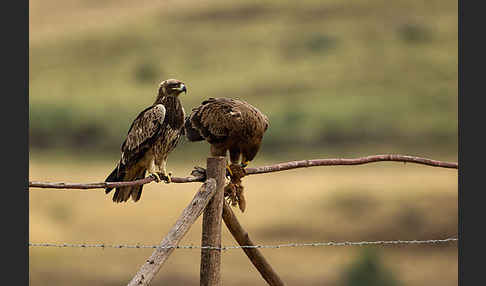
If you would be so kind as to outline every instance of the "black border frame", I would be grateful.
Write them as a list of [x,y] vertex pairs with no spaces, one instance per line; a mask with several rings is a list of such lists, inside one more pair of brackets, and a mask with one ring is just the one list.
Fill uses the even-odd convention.
[[19,285],[29,285],[29,249],[28,245],[29,235],[29,216],[28,169],[29,155],[28,150],[29,104],[28,100],[29,70],[29,33],[28,29],[29,13],[29,5],[28,1],[13,1],[4,3],[2,22],[3,33],[2,46],[3,63],[2,68],[4,72],[2,83],[3,92],[2,97],[3,101],[1,114],[2,130],[0,137],[2,145],[2,157],[1,172],[4,183],[2,187],[2,199],[1,218],[3,218],[2,233],[2,243],[6,252],[3,256],[7,258],[4,264],[2,284]]

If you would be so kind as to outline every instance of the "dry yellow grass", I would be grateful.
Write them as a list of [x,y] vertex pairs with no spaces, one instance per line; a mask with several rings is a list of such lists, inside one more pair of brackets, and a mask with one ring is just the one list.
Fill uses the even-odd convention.
[[[288,242],[431,239],[457,236],[457,171],[410,164],[392,163],[377,163],[364,166],[344,167],[321,167],[288,171],[244,178],[248,210],[243,214],[235,210],[242,224],[249,232],[253,240],[260,244],[275,244]],[[31,190],[30,195],[30,242],[41,242],[158,244],[195,193],[199,184],[151,184],[145,186],[141,201],[137,203],[115,204],[101,190],[83,191]],[[122,249],[30,248],[31,285],[119,285],[128,281],[153,250]],[[264,249],[263,253],[288,285],[336,285],[343,267],[353,261],[359,253],[360,247],[300,248]],[[378,247],[386,265],[404,285],[457,285],[457,244],[446,246],[394,246]],[[113,166],[112,162],[72,162],[55,163],[30,159],[30,180],[81,182],[101,182]],[[157,276],[155,285],[196,285],[199,278],[199,250],[176,250]],[[224,285],[266,285],[240,250],[229,250],[223,253],[222,276]],[[199,219],[182,242],[183,245],[200,245],[201,223]],[[194,164],[169,166],[178,175],[188,174]],[[227,230],[223,230],[223,245],[235,245],[234,241]]]
[[131,1],[127,0],[109,1],[96,1],[74,0],[60,1],[56,0],[38,1],[29,1],[29,19],[30,41],[36,42],[53,40],[70,34],[91,31],[102,28],[107,28],[114,27],[128,23],[134,23],[143,16],[151,15],[166,11],[171,11],[183,8],[188,10],[192,7],[199,7],[198,3],[191,3],[188,6],[188,1],[159,1],[153,0]]

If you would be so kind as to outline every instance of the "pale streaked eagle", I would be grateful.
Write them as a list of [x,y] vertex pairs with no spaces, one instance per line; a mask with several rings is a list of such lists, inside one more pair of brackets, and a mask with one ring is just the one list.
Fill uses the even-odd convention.
[[186,135],[189,141],[200,141],[205,140],[211,144],[210,151],[212,156],[226,156],[227,151],[229,151],[231,164],[238,164],[241,156],[241,166],[246,167],[254,158],[259,151],[263,136],[269,125],[268,118],[258,109],[243,100],[227,98],[210,98],[207,100],[203,101],[201,105],[192,109],[192,111],[185,121]]
[[[184,132],[183,130],[185,113],[182,105],[178,97],[182,92],[187,93],[185,83],[175,79],[169,79],[164,81],[160,84],[155,102],[149,107],[142,111],[136,118],[131,125],[126,138],[121,147],[121,158],[116,167],[104,182],[131,181],[144,178],[147,172],[159,182],[161,181],[159,172],[168,184],[171,180],[170,173],[167,172],[166,165],[168,154],[175,148]],[[130,197],[136,202],[140,199],[143,185],[136,186],[117,187],[113,197],[113,202],[126,202]],[[108,194],[113,188],[106,188],[105,191]]]

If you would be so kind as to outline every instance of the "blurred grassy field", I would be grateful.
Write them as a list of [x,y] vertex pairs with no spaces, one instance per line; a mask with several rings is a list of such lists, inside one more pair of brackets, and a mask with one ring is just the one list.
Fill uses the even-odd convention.
[[[248,210],[243,214],[235,210],[236,215],[257,244],[276,244],[293,242],[432,239],[457,236],[457,171],[409,164],[391,163],[378,163],[363,166],[347,167],[322,167],[251,176],[244,179]],[[199,184],[148,184],[144,189],[141,202],[115,205],[101,190],[87,191],[32,190],[30,194],[30,242],[52,242],[126,244],[158,244],[197,190]],[[150,254],[153,250],[122,249],[30,248],[30,285],[118,285],[126,283]],[[360,255],[361,247],[299,248],[267,249],[261,250],[288,285],[338,285],[343,269]],[[384,264],[403,285],[457,285],[457,244],[446,245],[410,246],[391,246],[377,247]],[[90,182],[100,181],[113,165],[103,161],[53,163],[39,159],[30,163],[30,178],[53,181]],[[197,285],[199,277],[200,250],[176,250],[157,276],[155,285]],[[223,285],[266,285],[241,250],[227,250],[222,257],[222,269]],[[180,244],[185,245],[200,245],[201,220],[200,218]],[[177,175],[188,174],[193,165],[202,163],[195,161],[190,164],[169,166]],[[236,245],[228,231],[223,230],[223,245]]]
[[31,1],[30,48],[30,146],[39,151],[64,149],[87,153],[115,154],[129,125],[139,111],[153,102],[158,83],[164,79],[174,77],[186,82],[189,92],[182,100],[187,111],[207,97],[227,96],[244,98],[264,111],[270,118],[271,126],[265,140],[269,153],[280,151],[293,152],[295,145],[322,152],[331,148],[355,151],[364,145],[383,146],[394,152],[422,152],[432,150],[448,153],[457,151],[457,5],[455,1],[367,1],[262,1],[205,1],[198,4],[194,1],[170,2],[146,1],[135,5],[133,1],[87,1],[71,0],[60,3],[51,1]]
[[[130,124],[140,110],[153,102],[158,84],[162,79],[179,78],[188,85],[188,94],[182,97],[186,112],[207,97],[240,97],[255,105],[269,116],[270,126],[254,166],[300,159],[352,157],[384,153],[401,153],[457,162],[457,1],[382,0],[360,1],[219,1],[132,1],[30,0],[29,99],[30,180],[80,182],[102,182],[119,157],[119,147]],[[377,163],[363,166],[310,168],[244,178],[248,212],[237,215],[256,243],[275,244],[291,242],[434,239],[457,236],[457,171],[400,163]],[[115,205],[103,191],[30,191],[30,242],[42,242],[158,244],[192,197],[199,184],[148,184],[140,202]],[[128,281],[153,250],[113,249],[30,248],[30,285],[120,285]],[[341,285],[347,268],[362,257],[362,247],[264,249],[263,253],[288,285]],[[448,245],[375,247],[383,264],[402,285],[457,285],[457,244]],[[176,250],[157,276],[155,285],[198,285],[200,250]],[[266,285],[240,249],[223,252],[222,285]],[[168,167],[180,176],[188,174],[194,165],[204,165],[208,150],[207,143],[185,143],[170,155]],[[199,219],[182,243],[200,245],[201,223]],[[223,245],[235,245],[232,237],[224,230]]]

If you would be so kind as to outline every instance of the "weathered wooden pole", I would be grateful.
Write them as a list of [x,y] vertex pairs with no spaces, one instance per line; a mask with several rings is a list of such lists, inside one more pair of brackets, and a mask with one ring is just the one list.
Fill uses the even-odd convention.
[[[271,266],[266,260],[261,253],[259,249],[255,248],[242,248],[242,249],[267,283],[272,286],[283,286],[284,284],[278,275]],[[223,212],[223,219],[227,227],[240,246],[255,246],[251,240],[247,232],[243,228],[240,224],[233,212],[230,206],[224,201]]]
[[181,215],[167,235],[162,241],[159,246],[146,261],[129,283],[128,286],[143,285],[149,285],[149,284],[161,267],[188,231],[192,225],[201,214],[213,196],[214,196],[217,185],[215,179],[208,179],[201,187],[194,197],[190,204],[186,207]]
[[[216,190],[214,195],[204,210],[202,226],[202,246],[221,247],[221,237],[222,213],[224,198],[225,169],[226,165],[226,157],[209,157],[207,160],[207,178],[215,179],[216,183]],[[220,272],[221,260],[221,249],[207,249],[203,248],[201,251],[200,278],[200,286],[217,286],[221,285],[221,276]]]

